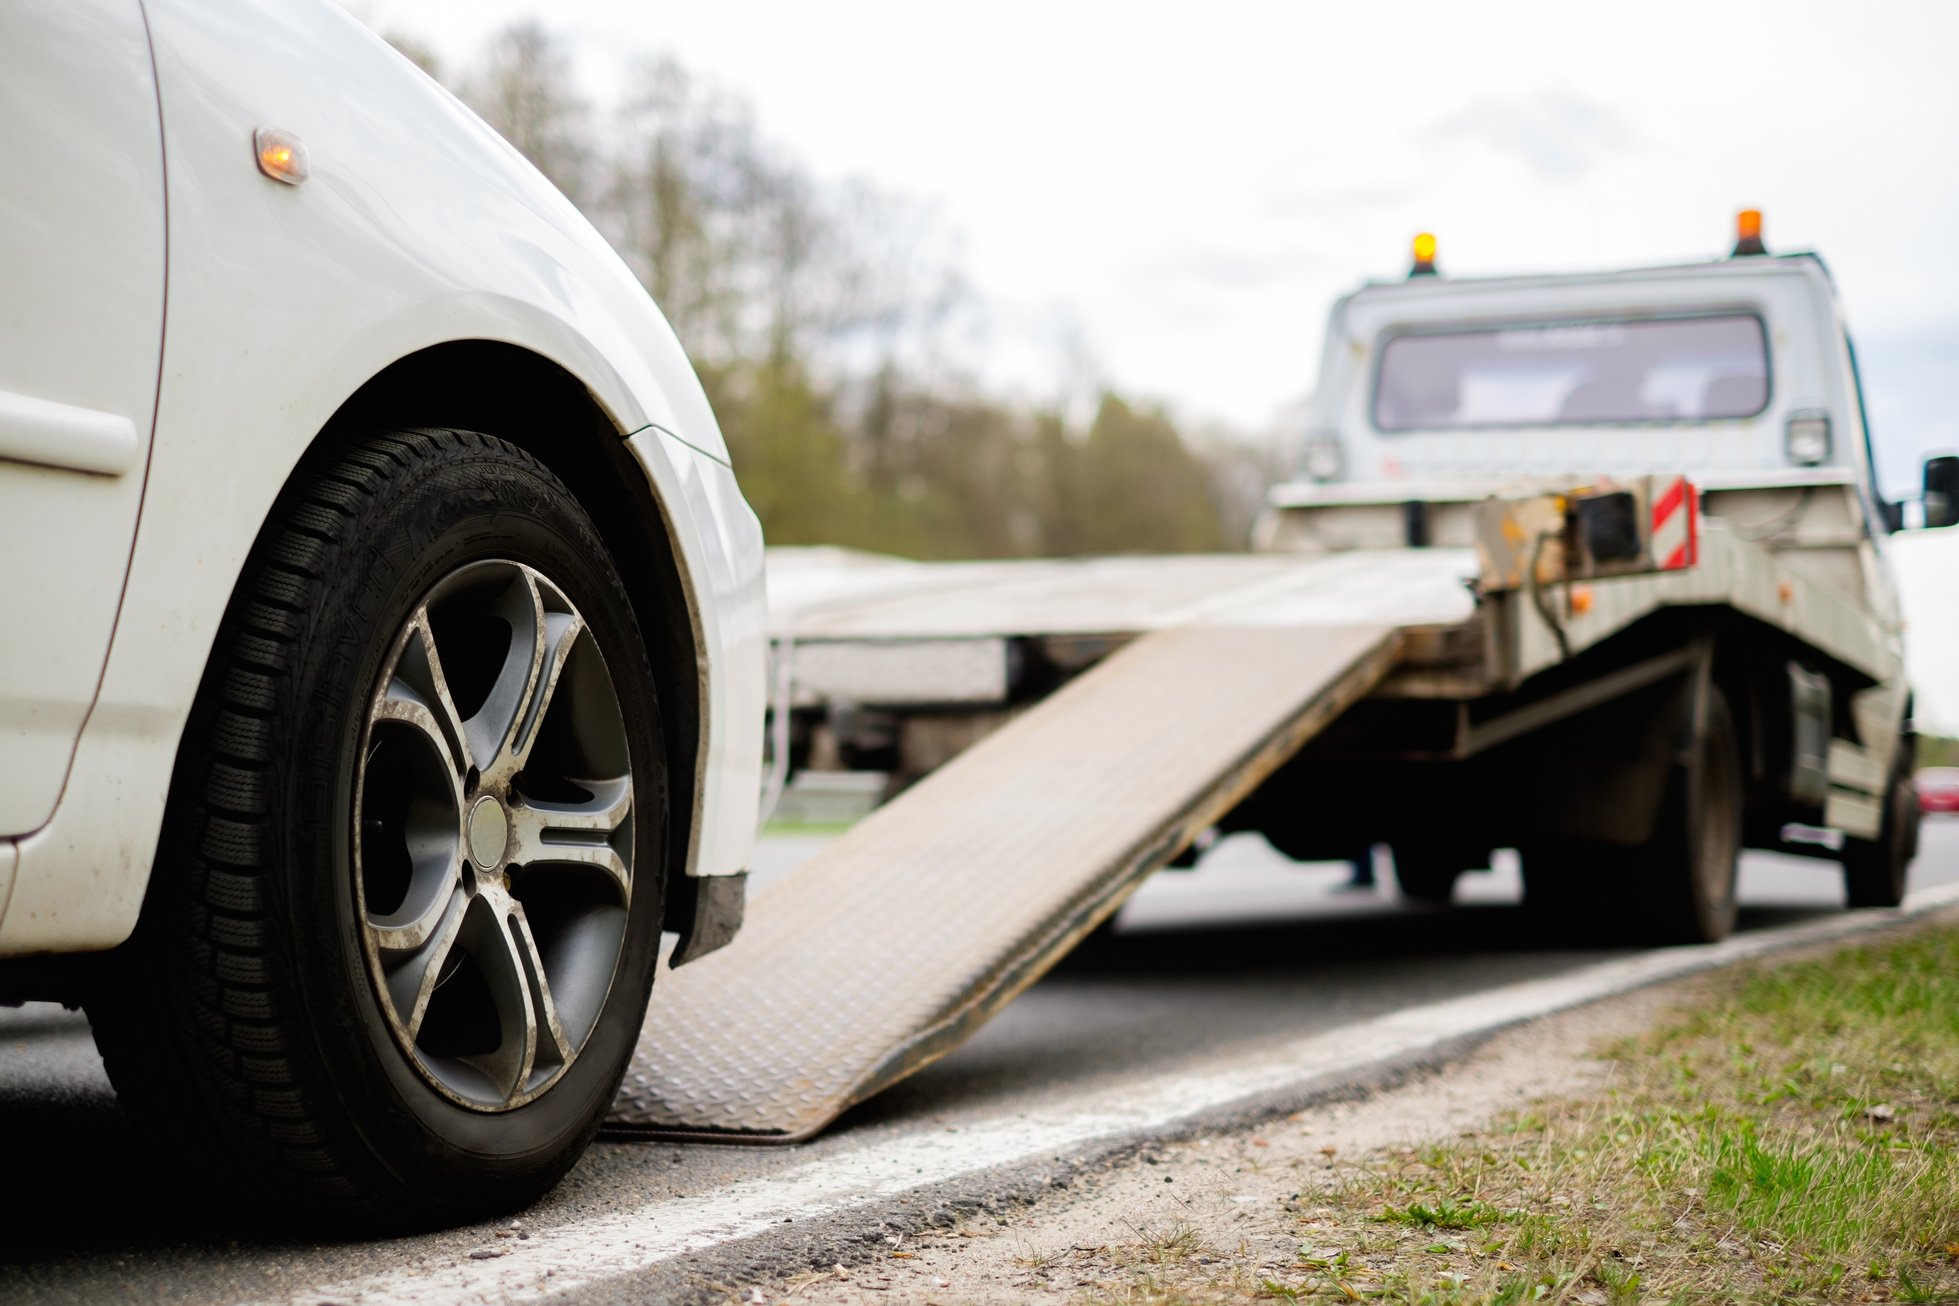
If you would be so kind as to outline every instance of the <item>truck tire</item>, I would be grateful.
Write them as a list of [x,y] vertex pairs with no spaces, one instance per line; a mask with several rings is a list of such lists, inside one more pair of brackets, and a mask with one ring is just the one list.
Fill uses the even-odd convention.
[[1845,839],[1842,857],[1847,905],[1851,908],[1891,908],[1899,906],[1905,897],[1910,863],[1916,857],[1921,814],[1917,794],[1905,759],[1912,752],[1908,743],[1900,748],[1900,763],[1895,765],[1885,796],[1881,830],[1876,840]]
[[531,1202],[564,1174],[596,1133],[636,1042],[655,969],[666,871],[667,796],[656,692],[632,609],[598,531],[565,486],[526,452],[484,435],[427,429],[371,438],[299,475],[268,521],[224,620],[180,749],[158,855],[137,929],[86,1002],[109,1074],[128,1111],[248,1211],[299,1206],[314,1222],[403,1229],[475,1219]]
[[1450,903],[1457,882],[1474,855],[1452,845],[1421,842],[1398,842],[1391,845],[1396,883],[1401,896],[1413,902],[1439,906]]
[[1622,883],[1627,861],[1625,849],[1576,839],[1527,839],[1519,850],[1524,894],[1523,909],[1537,930],[1565,935],[1574,942],[1608,942],[1609,924],[1621,923],[1623,918],[1604,911],[1605,887]]
[[1651,838],[1640,847],[1565,837],[1527,840],[1521,850],[1526,909],[1542,927],[1570,934],[1587,943],[1631,941],[1653,944],[1714,942],[1728,935],[1734,925],[1736,872],[1740,850],[1743,784],[1737,739],[1730,710],[1718,688],[1710,687],[1704,725],[1688,764],[1670,766],[1664,796]]
[[1742,829],[1743,778],[1737,734],[1726,698],[1718,687],[1709,685],[1704,723],[1688,765],[1673,767],[1652,842],[1636,855],[1637,875],[1625,885],[1635,893],[1644,887],[1639,914],[1642,937],[1654,944],[1708,943],[1727,937],[1736,919],[1736,881]]

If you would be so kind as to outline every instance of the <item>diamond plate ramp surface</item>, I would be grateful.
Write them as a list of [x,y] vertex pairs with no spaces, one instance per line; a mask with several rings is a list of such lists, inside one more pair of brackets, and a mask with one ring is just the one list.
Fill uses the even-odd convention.
[[607,1122],[614,1133],[784,1143],[813,1135],[845,1109],[949,1052],[1070,949],[1134,888],[1388,672],[1399,645],[1395,627],[1186,628],[1142,636],[878,810],[757,899],[732,944],[658,980],[643,1035]]

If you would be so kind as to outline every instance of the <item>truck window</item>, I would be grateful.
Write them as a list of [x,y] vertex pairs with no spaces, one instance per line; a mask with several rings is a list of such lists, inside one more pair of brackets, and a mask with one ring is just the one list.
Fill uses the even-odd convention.
[[1374,423],[1382,432],[1712,420],[1752,417],[1767,407],[1769,370],[1763,322],[1752,314],[1651,319],[1531,322],[1461,329],[1424,329],[1391,336],[1381,351],[1374,398]]

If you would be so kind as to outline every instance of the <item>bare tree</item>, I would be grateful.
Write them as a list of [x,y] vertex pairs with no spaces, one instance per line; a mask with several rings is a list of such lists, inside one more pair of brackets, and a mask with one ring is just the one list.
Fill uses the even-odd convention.
[[576,93],[570,59],[560,43],[535,19],[514,23],[493,37],[480,68],[462,81],[458,94],[576,204],[584,207],[589,199],[593,133],[589,105]]
[[1194,446],[1160,409],[1109,393],[1078,330],[1059,329],[1054,348],[1072,362],[1063,395],[1041,412],[995,398],[960,372],[950,338],[982,320],[943,225],[929,212],[863,183],[823,181],[760,132],[747,102],[696,79],[673,58],[644,59],[632,66],[628,101],[599,117],[576,91],[568,52],[533,20],[503,29],[461,88],[465,99],[589,215],[653,294],[694,360],[742,472],[744,488],[775,542],[830,542],[936,557],[1069,553],[1145,548],[1192,550],[1239,543],[1262,486],[1264,451],[1213,434]]

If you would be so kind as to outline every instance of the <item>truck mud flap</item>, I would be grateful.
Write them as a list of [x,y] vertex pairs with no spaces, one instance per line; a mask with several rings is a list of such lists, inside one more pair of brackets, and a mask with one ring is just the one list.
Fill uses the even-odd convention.
[[1139,638],[872,814],[795,872],[756,896],[742,931],[729,946],[657,979],[647,1025],[606,1124],[613,1135],[739,1142],[794,1142],[816,1134],[845,1110],[952,1051],[1115,911],[1127,895],[1389,672],[1399,649],[1396,627],[1296,627],[1288,628],[1180,628]]

